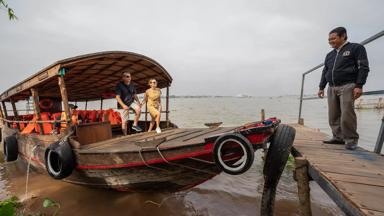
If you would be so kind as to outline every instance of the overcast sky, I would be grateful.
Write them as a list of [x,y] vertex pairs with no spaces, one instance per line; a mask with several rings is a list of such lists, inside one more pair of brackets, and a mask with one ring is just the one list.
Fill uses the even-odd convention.
[[[12,7],[19,18],[17,21],[8,21],[5,10],[0,10],[0,88],[1,92],[30,75],[58,60],[86,53],[110,50],[120,50],[136,52],[153,58],[165,67],[174,78],[170,94],[183,95],[236,95],[241,93],[258,96],[272,96],[290,94],[299,94],[301,73],[323,61],[326,54],[330,49],[327,43],[328,31],[337,26],[346,26],[351,42],[359,42],[372,35],[384,30],[384,1],[380,0],[363,1],[359,0],[324,0],[320,1],[302,0],[261,1],[257,0],[244,1],[238,0],[193,0],[188,1],[178,0],[137,1],[53,0],[23,1],[8,0],[8,4]],[[367,46],[371,69],[366,89],[373,90],[383,89],[383,76],[384,37]],[[320,74],[320,70],[309,77],[306,86],[306,93],[316,93]]]

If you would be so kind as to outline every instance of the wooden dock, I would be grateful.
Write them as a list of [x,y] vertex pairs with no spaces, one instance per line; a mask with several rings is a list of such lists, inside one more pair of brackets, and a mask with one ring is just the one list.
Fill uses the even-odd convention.
[[[321,187],[340,208],[347,215],[377,215],[384,216],[384,156],[359,148],[355,151],[345,150],[344,145],[337,145],[323,144],[322,140],[327,139],[327,135],[317,130],[296,124],[291,126],[296,127],[296,136],[292,153],[297,160],[295,161],[305,160],[306,168],[309,178],[317,182]],[[302,178],[298,182],[299,193],[302,215],[311,215],[309,200],[305,201],[306,197],[302,192],[306,185]],[[307,201],[307,211],[302,209]],[[296,167],[296,177],[298,177],[298,169],[301,167]],[[309,199],[309,192],[306,194]]]

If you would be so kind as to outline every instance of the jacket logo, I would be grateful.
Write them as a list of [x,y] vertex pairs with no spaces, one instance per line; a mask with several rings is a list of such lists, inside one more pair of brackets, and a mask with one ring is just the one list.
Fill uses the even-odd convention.
[[345,51],[345,53],[344,51],[342,55],[345,56],[349,56],[350,55],[350,51]]

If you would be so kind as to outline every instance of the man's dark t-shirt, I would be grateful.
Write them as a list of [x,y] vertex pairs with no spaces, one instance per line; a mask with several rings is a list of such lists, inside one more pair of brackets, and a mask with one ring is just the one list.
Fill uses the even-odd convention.
[[[134,96],[136,93],[136,89],[135,84],[132,83],[132,82],[128,85],[127,85],[123,82],[119,82],[116,87],[116,95],[119,95],[124,104],[128,106],[129,107],[132,103],[134,100]],[[122,108],[120,104],[118,102],[118,108],[120,109]]]

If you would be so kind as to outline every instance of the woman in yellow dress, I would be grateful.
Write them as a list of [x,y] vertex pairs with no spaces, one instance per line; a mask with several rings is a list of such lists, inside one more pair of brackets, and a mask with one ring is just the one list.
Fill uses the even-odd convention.
[[161,92],[159,88],[157,88],[157,83],[156,79],[150,79],[148,85],[149,83],[150,88],[146,90],[145,95],[144,93],[144,98],[141,104],[143,106],[145,102],[147,105],[147,109],[150,114],[152,119],[151,120],[149,127],[148,132],[152,131],[153,127],[156,121],[156,131],[157,133],[161,133],[160,124],[161,108],[162,110],[161,103]]

